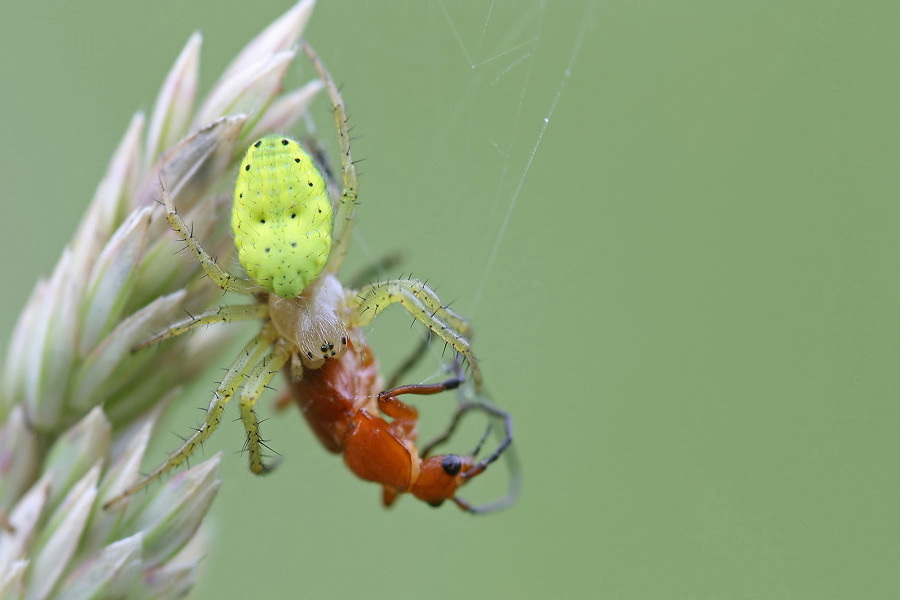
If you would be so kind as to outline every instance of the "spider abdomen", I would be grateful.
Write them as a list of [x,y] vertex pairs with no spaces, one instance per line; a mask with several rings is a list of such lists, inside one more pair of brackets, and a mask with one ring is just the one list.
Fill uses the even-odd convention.
[[236,183],[232,216],[232,227],[240,261],[251,279],[257,284],[283,298],[295,298],[322,272],[329,256],[332,240],[332,210],[324,179],[309,156],[296,141],[282,136],[265,136],[251,145],[241,163]]

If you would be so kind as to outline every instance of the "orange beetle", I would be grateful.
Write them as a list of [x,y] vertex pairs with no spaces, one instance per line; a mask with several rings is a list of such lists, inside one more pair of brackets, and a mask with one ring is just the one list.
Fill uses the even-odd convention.
[[[514,491],[503,501],[476,507],[455,495],[459,487],[481,473],[507,449],[512,441],[511,418],[509,414],[483,402],[461,404],[447,431],[420,454],[416,446],[418,410],[397,398],[403,394],[430,395],[457,388],[463,382],[459,377],[433,385],[405,385],[382,391],[384,385],[372,350],[365,342],[360,331],[351,333],[358,347],[351,342],[342,357],[329,360],[319,369],[305,371],[300,380],[293,380],[287,393],[279,402],[281,409],[292,400],[296,403],[319,440],[328,451],[343,454],[346,465],[360,478],[383,485],[383,503],[389,507],[400,494],[409,493],[433,506],[437,506],[450,499],[466,512],[476,513],[499,509],[511,503]],[[469,455],[450,454],[429,456],[431,449],[448,439],[463,415],[476,409],[503,420],[506,436],[495,452],[483,460],[475,460],[481,444]],[[382,414],[393,419],[388,422]]]

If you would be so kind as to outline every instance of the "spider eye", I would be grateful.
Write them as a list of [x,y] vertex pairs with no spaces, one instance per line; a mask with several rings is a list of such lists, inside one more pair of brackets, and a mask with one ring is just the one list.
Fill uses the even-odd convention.
[[442,461],[442,467],[447,474],[453,476],[457,475],[461,471],[462,462],[458,455],[446,455]]

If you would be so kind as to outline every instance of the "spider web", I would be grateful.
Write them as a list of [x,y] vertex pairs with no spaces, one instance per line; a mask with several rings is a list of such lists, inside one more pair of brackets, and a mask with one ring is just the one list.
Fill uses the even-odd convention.
[[[538,205],[557,200],[543,197],[539,187],[532,186],[532,167],[541,162],[545,136],[551,132],[557,110],[565,111],[566,88],[573,76],[593,19],[594,3],[588,2],[565,13],[545,2],[481,2],[470,6],[437,0],[428,3],[424,13],[409,17],[421,19],[429,40],[421,51],[427,68],[415,96],[425,105],[418,112],[431,127],[417,169],[425,169],[432,183],[425,216],[414,208],[422,204],[421,189],[408,192],[406,200],[416,219],[402,225],[404,248],[408,242],[419,259],[427,246],[452,247],[452,262],[465,267],[454,273],[440,257],[411,261],[425,268],[443,298],[474,322],[479,341],[489,334],[477,320],[486,305],[516,296],[502,270],[498,270],[498,260],[516,253],[518,242],[509,239],[519,225],[523,206],[531,214]],[[369,207],[365,207],[354,234],[354,241],[372,261],[378,258],[378,243],[373,243]],[[431,219],[445,227],[416,238],[413,231]],[[440,357],[444,345],[436,343],[431,352]],[[375,330],[393,326],[374,323]],[[385,272],[384,277],[397,276],[397,272]],[[566,219],[561,211],[552,218]],[[429,378],[441,377],[440,369]]]

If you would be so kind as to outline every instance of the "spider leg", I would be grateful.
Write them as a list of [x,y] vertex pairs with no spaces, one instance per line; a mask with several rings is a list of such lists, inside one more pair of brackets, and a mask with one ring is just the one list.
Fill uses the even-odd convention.
[[260,319],[265,319],[268,315],[268,304],[258,304],[225,306],[216,308],[197,315],[176,322],[134,347],[134,352],[167,339],[181,335],[201,326],[217,323],[224,323],[234,321],[240,321]]
[[161,464],[149,474],[125,491],[105,504],[103,508],[107,508],[145,487],[186,460],[216,429],[222,418],[225,406],[255,364],[262,360],[268,347],[274,342],[277,336],[274,326],[267,324],[258,335],[245,346],[233,362],[217,388],[207,409],[205,421]]
[[343,189],[340,201],[335,211],[334,220],[333,240],[329,259],[325,267],[325,272],[336,272],[341,264],[348,247],[353,221],[353,215],[357,202],[358,178],[351,154],[347,112],[342,96],[329,73],[313,49],[304,40],[303,48],[313,66],[323,81],[332,104],[333,112],[338,132],[341,158],[341,169]]
[[263,463],[261,447],[265,445],[259,433],[259,422],[253,408],[265,388],[291,357],[291,347],[285,343],[278,343],[274,352],[270,354],[257,364],[247,376],[240,398],[240,413],[247,437],[247,449],[249,454],[251,471],[256,474],[264,474],[273,468]]
[[174,204],[163,179],[160,179],[164,204],[167,213],[166,217],[171,227],[185,243],[195,256],[204,270],[214,283],[224,290],[246,295],[252,295],[259,289],[252,281],[234,276],[222,270],[215,261],[203,248],[193,235],[176,210]]
[[362,288],[355,299],[356,306],[350,320],[350,327],[357,327],[365,325],[372,321],[376,315],[391,304],[399,302],[414,318],[426,326],[463,356],[472,369],[476,392],[480,391],[482,378],[468,339],[471,329],[468,322],[444,305],[433,291],[424,283],[418,280],[391,280],[371,284]]

